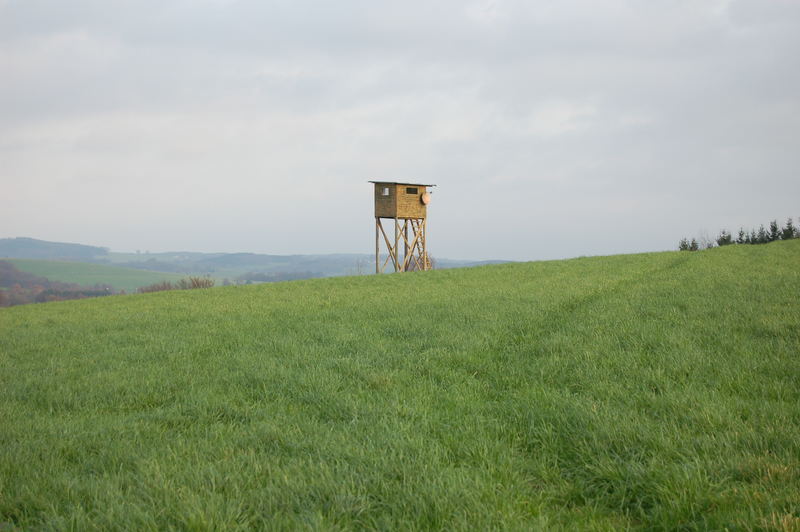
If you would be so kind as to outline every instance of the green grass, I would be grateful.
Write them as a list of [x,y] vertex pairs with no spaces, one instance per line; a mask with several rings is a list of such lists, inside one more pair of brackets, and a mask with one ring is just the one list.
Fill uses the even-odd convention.
[[3,259],[12,263],[20,270],[55,281],[90,286],[97,284],[107,284],[117,290],[134,291],[138,288],[163,281],[173,281],[187,277],[186,275],[139,270],[101,264],[29,259]]
[[410,274],[344,278],[115,297],[1,309],[0,316],[0,529],[48,530],[275,529],[645,529],[654,530],[759,529],[798,530],[800,516],[800,240],[760,246],[734,246],[695,253],[678,252],[590,258]]

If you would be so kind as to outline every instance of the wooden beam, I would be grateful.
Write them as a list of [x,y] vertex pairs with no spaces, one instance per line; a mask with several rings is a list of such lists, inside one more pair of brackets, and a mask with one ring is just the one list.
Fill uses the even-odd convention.
[[[415,270],[425,271],[431,269],[431,263],[427,255],[426,228],[426,218],[391,218],[394,222],[394,244],[382,224],[382,219],[376,216],[376,274],[384,272],[390,261],[394,267],[394,271],[399,272],[409,271],[409,267],[413,265]],[[380,257],[380,238],[382,234],[387,250],[387,259],[381,263]],[[402,249],[403,253],[402,260],[400,254],[401,250],[400,243],[401,239],[403,244]]]
[[399,266],[399,257],[397,257],[399,240],[399,225],[398,218],[394,217],[394,222],[395,236],[394,241],[395,263],[394,261],[395,267],[395,271],[403,271]]
[[380,262],[379,258],[380,244],[379,246],[380,238],[379,232],[380,222],[380,218],[376,217],[375,238],[375,269],[376,269],[375,273],[378,274],[380,273],[379,262]]
[[403,234],[404,246],[403,265],[404,263],[403,271],[405,271],[409,253],[408,236],[408,230],[409,220],[405,218],[403,225]]
[[422,243],[423,269],[424,271],[430,270],[430,264],[427,253],[426,236],[427,229],[426,226],[427,221],[424,218],[422,221],[422,226],[423,236]]
[[408,264],[410,264],[412,258],[419,268],[420,265],[416,258],[416,251],[418,248],[418,242],[420,235],[415,229],[412,221],[412,229],[414,236],[413,242],[409,245],[406,239],[406,248],[411,250],[410,254],[407,253],[404,259],[404,270],[407,269]]
[[389,256],[384,264],[384,268],[391,258],[395,267],[395,271],[397,271],[398,265],[398,260],[396,254],[396,249],[392,245],[381,223],[379,221],[379,227],[384,239],[387,246]]

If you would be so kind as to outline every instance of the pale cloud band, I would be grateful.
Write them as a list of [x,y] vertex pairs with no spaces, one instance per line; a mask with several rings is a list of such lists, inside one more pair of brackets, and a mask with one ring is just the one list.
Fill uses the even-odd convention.
[[681,236],[800,215],[800,75],[795,65],[800,43],[800,3],[795,1],[419,2],[143,2],[0,0],[0,178],[9,199],[0,212],[1,236],[25,236],[99,244],[118,249],[180,249],[296,253],[368,251],[372,237],[369,179],[397,179],[439,183],[431,210],[431,244],[438,255],[451,257],[528,259],[672,248]]

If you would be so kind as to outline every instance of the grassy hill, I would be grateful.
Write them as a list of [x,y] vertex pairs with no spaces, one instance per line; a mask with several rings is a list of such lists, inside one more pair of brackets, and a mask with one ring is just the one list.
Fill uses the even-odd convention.
[[[232,281],[252,273],[274,274],[275,279],[284,280],[289,279],[368,274],[374,270],[374,255],[368,254],[276,255],[249,253],[211,253],[189,252],[129,253],[111,252],[106,248],[76,244],[52,242],[27,238],[0,238],[0,258],[31,259],[54,261],[75,261],[85,263],[103,264],[130,269],[190,276],[203,276],[210,275],[221,282],[226,278]],[[504,262],[500,261],[479,261],[457,260],[435,257],[437,268],[457,268]],[[163,276],[146,284],[177,277]],[[88,276],[87,282],[94,284],[100,281],[92,281],[92,276]]]
[[211,529],[218,528],[545,529],[597,528],[798,530],[800,514],[800,240],[759,246],[732,246],[694,253],[680,252],[589,258],[374,277],[356,277],[128,296],[0,309],[0,522],[5,529]]
[[179,274],[155,272],[91,263],[25,259],[6,259],[20,270],[55,281],[91,286],[98,284],[107,284],[118,290],[134,291],[140,287],[150,285],[164,280],[173,281],[185,277]]
[[0,238],[0,258],[28,258],[33,259],[89,261],[108,254],[108,249],[100,247],[79,244],[44,241],[30,238],[22,237],[18,238]]

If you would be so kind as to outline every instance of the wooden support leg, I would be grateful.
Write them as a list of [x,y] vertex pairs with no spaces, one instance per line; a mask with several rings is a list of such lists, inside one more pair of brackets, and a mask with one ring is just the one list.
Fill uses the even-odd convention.
[[[385,269],[389,262],[391,260],[396,272],[398,268],[397,245],[393,246],[382,225],[379,218],[378,220],[377,226],[380,232],[384,239],[385,243],[387,247],[388,255],[385,262],[384,261],[383,266],[378,269],[378,273],[382,273]],[[397,229],[395,229],[395,233],[397,233]]]
[[379,267],[380,259],[379,254],[380,246],[379,242],[380,236],[380,218],[376,218],[375,237],[375,273],[378,274],[380,273],[380,265]]
[[400,266],[398,254],[399,252],[399,245],[398,247],[399,242],[400,230],[398,218],[394,218],[394,224],[395,234],[394,243],[394,247],[393,247],[396,260],[394,261],[395,267],[395,271],[403,271],[401,266]]
[[[381,218],[376,217],[376,273],[383,273],[391,260],[395,272],[431,270],[432,264],[428,257],[426,237],[426,222],[425,218],[415,219],[403,219],[402,226],[399,218],[394,218],[394,242],[391,241],[382,224]],[[386,259],[381,266],[380,255],[380,239],[382,235],[388,251]],[[403,242],[403,257],[400,256],[400,242],[401,238]]]
[[423,269],[427,271],[430,269],[430,263],[428,259],[427,251],[426,238],[426,219],[422,219],[421,229],[423,234],[422,239],[421,245],[422,249]]
[[404,252],[403,259],[404,268],[403,266],[403,271],[406,271],[407,268],[406,265],[408,261],[409,251],[408,232],[409,220],[405,218],[403,228]]

